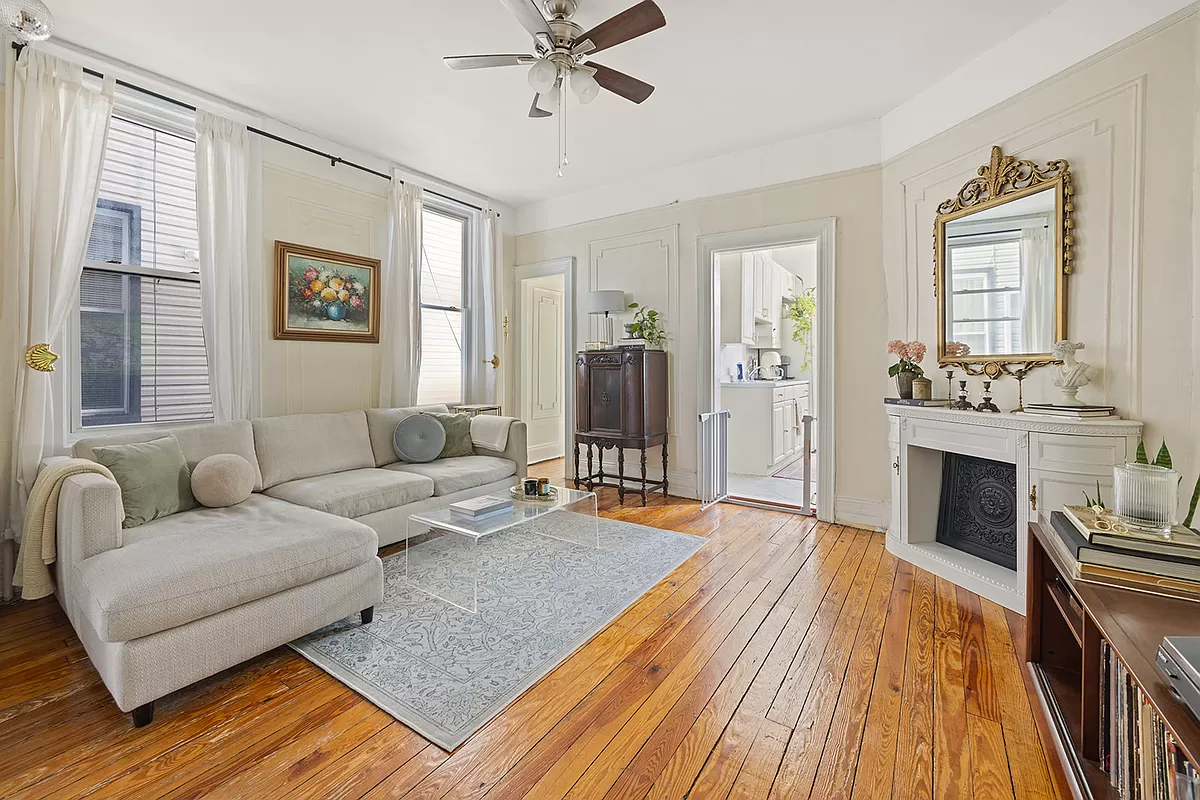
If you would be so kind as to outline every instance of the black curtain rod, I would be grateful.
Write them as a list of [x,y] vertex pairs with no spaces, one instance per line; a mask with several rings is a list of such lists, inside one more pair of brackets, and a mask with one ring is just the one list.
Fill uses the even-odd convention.
[[[344,165],[352,168],[390,181],[393,177],[387,174],[280,136],[251,126],[246,126],[249,132],[320,157],[329,161],[332,166]],[[157,99],[194,112],[198,109],[193,105],[117,78],[116,85]],[[460,204],[478,211],[485,210],[480,207],[426,188],[426,193]],[[84,67],[83,72],[88,75],[102,79],[104,74]],[[12,45],[18,56],[25,46],[15,42]]]

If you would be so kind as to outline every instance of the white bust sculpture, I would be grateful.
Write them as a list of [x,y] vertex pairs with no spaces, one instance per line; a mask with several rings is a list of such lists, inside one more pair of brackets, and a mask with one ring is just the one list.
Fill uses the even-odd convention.
[[1091,365],[1076,360],[1075,353],[1084,348],[1084,344],[1064,340],[1055,343],[1052,350],[1054,357],[1064,362],[1055,369],[1053,384],[1060,389],[1059,403],[1072,406],[1081,405],[1077,398],[1077,390],[1087,385],[1096,377],[1097,369]]

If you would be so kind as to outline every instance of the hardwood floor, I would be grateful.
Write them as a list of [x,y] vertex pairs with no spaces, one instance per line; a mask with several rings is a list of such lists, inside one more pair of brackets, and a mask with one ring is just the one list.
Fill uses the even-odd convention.
[[[1053,784],[1017,657],[1022,619],[887,554],[883,535],[768,511],[724,505],[701,512],[695,502],[656,497],[649,507],[617,506],[613,490],[601,495],[604,516],[708,536],[710,543],[451,754],[437,748],[284,647],[161,700],[153,724],[134,730],[109,697],[53,599],[0,610],[0,798],[136,798],[546,798],[1048,798],[1069,796]],[[561,472],[561,462],[549,462],[539,473]]]

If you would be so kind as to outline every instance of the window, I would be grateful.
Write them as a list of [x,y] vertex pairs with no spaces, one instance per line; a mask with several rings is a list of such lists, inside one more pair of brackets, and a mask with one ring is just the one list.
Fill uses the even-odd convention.
[[1021,231],[1007,231],[993,234],[979,234],[950,238],[948,245],[950,273],[953,277],[950,300],[946,309],[949,340],[963,342],[976,354],[1014,354],[1023,352],[1021,341]]
[[111,124],[93,227],[86,251],[79,296],[76,429],[96,426],[211,419],[212,405],[201,321],[194,139],[115,115]]
[[418,402],[422,404],[462,402],[464,394],[464,355],[465,279],[468,254],[469,216],[456,214],[447,209],[427,207],[423,210],[422,227],[421,324],[422,334],[420,375],[418,385]]

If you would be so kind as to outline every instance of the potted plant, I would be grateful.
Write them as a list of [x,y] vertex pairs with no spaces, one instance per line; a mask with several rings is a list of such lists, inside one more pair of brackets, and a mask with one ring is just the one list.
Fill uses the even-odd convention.
[[914,379],[924,374],[919,364],[923,359],[927,349],[925,345],[919,341],[905,342],[901,340],[893,340],[888,343],[888,353],[898,356],[897,363],[893,364],[889,369],[888,375],[895,378],[900,398],[905,399],[912,399],[913,393],[912,383]]
[[633,322],[627,325],[627,329],[632,337],[644,339],[651,347],[660,348],[667,338],[665,330],[662,326],[662,318],[656,310],[640,306],[637,302],[629,303],[628,308],[636,311]]
[[815,289],[806,289],[787,304],[785,318],[793,321],[792,340],[803,345],[804,361],[796,367],[797,373],[810,372],[812,364],[812,350],[811,346],[813,327],[813,321],[817,308],[815,297]]

